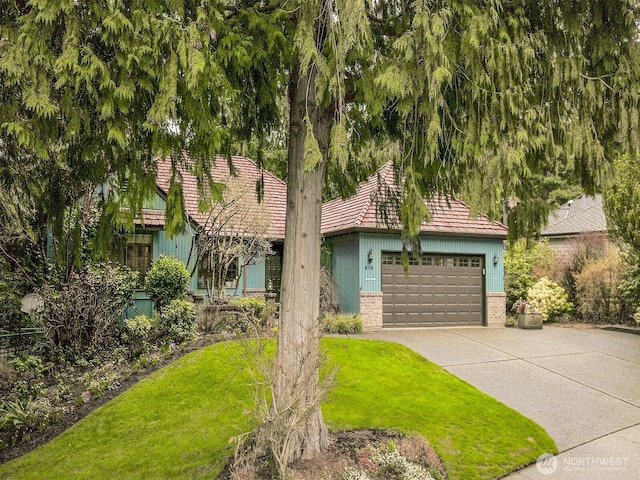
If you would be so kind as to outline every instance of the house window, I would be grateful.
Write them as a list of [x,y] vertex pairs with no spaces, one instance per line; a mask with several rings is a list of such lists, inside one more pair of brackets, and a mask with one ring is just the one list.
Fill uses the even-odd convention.
[[131,234],[126,236],[125,241],[113,247],[112,259],[122,265],[126,265],[134,271],[138,271],[138,287],[144,288],[146,274],[151,264],[153,251],[153,234]]
[[[210,256],[206,255],[201,258],[198,264],[198,289],[206,289],[210,286],[217,288],[216,281],[220,270],[217,268],[212,268]],[[230,288],[235,287],[235,282],[239,275],[238,260],[237,258],[228,266],[224,280],[225,287]]]
[[211,282],[212,276],[212,271],[209,260],[208,256],[205,256],[199,260],[198,264],[198,268],[197,285],[198,289],[207,289],[208,285],[208,282]]

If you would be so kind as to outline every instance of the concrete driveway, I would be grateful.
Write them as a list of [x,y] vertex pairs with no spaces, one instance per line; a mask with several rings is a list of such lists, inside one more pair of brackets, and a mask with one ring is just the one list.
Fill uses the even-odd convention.
[[398,342],[409,347],[450,372],[520,412],[543,426],[557,444],[560,453],[512,474],[507,478],[515,480],[534,479],[640,479],[640,335],[594,329],[581,329],[546,326],[541,330],[526,330],[507,328],[474,328],[383,330],[379,332],[363,334],[361,338],[372,338]]

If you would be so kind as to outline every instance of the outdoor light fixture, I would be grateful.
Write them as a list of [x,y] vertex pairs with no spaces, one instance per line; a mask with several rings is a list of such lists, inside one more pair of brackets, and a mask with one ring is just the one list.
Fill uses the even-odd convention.
[[374,257],[374,253],[372,249],[370,249],[368,253],[368,262],[369,264],[373,263]]
[[499,257],[497,253],[495,255],[494,253],[493,261],[493,265],[496,266],[498,265],[499,261]]

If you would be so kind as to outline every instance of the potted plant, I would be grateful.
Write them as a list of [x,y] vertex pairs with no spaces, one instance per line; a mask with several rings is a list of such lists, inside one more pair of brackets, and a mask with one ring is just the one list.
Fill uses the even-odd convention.
[[529,302],[521,298],[514,303],[512,310],[515,310],[518,315],[518,327],[524,329],[542,329],[543,325],[543,319],[542,314],[533,310]]

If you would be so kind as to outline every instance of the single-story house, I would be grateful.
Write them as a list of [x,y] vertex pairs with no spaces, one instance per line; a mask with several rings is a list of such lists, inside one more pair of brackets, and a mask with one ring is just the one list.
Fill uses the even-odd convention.
[[[469,207],[458,200],[441,198],[428,203],[433,219],[423,224],[420,238],[421,252],[418,258],[410,257],[406,275],[401,259],[402,243],[399,225],[388,227],[393,218],[382,224],[377,213],[386,189],[394,189],[393,165],[388,163],[361,185],[354,196],[346,200],[338,199],[323,204],[322,230],[330,267],[343,311],[360,314],[367,330],[385,327],[407,327],[505,324],[505,296],[503,282],[503,242],[506,237],[506,227],[481,215],[472,218]],[[140,272],[141,283],[127,316],[152,313],[152,304],[144,289],[144,275],[153,259],[163,254],[177,256],[194,272],[189,289],[197,296],[206,297],[209,290],[204,282],[210,277],[206,266],[197,262],[198,233],[209,228],[212,222],[211,210],[201,209],[197,179],[188,171],[189,159],[185,156],[180,160],[179,174],[187,219],[185,232],[171,239],[165,233],[165,204],[172,174],[170,158],[158,162],[157,191],[136,222],[136,232],[126,235],[125,244],[114,252],[114,259]],[[211,173],[213,180],[225,184],[255,215],[245,231],[250,231],[256,218],[266,220],[263,233],[272,243],[272,253],[231,271],[226,291],[227,295],[260,296],[268,292],[279,294],[286,209],[286,184],[245,157],[232,157],[236,175],[231,174],[226,159],[219,157]],[[256,197],[256,185],[259,178],[264,180],[264,197],[260,204]]]
[[384,200],[384,190],[394,189],[394,173],[392,164],[388,162],[358,187],[355,195],[347,199],[336,199],[323,204],[322,229],[324,240],[330,251],[332,276],[337,288],[341,306],[344,311],[360,315],[367,331],[385,327],[419,327],[469,325],[504,325],[506,295],[504,291],[503,244],[507,234],[506,227],[483,216],[472,217],[469,207],[458,200],[441,198],[426,203],[432,214],[431,221],[423,223],[420,234],[421,252],[417,258],[410,254],[408,269],[405,273],[401,258],[403,245],[397,218],[380,221],[378,207]]
[[[178,164],[186,217],[186,231],[170,239],[165,231],[165,205],[172,173],[169,157],[158,162],[156,193],[143,210],[140,218],[136,219],[135,232],[125,236],[124,242],[115,248],[112,257],[115,261],[128,266],[140,273],[140,289],[134,294],[134,304],[125,315],[152,314],[152,303],[144,289],[144,276],[153,259],[163,255],[172,255],[183,261],[194,274],[189,289],[197,296],[206,297],[208,291],[206,282],[209,277],[205,262],[198,263],[197,247],[198,233],[211,228],[215,220],[251,229],[255,223],[266,222],[260,233],[271,241],[271,253],[246,265],[240,263],[228,269],[225,287],[226,294],[243,296],[264,295],[267,291],[278,294],[280,285],[282,250],[285,228],[286,200],[286,184],[270,173],[260,168],[250,159],[238,156],[231,157],[236,175],[231,174],[226,158],[215,158],[215,166],[211,172],[212,179],[228,186],[227,191],[236,195],[231,204],[241,197],[245,209],[239,214],[236,210],[226,218],[213,218],[210,210],[199,209],[200,199],[197,178],[188,171],[189,159],[185,155]],[[262,202],[257,202],[256,185],[260,178],[264,183],[264,193]],[[224,214],[214,208],[213,213],[219,216]]]
[[563,204],[556,210],[550,213],[548,219],[546,227],[541,231],[541,236],[548,241],[549,246],[555,251],[559,257],[567,257],[577,248],[587,242],[593,245],[598,245],[605,249],[612,245],[608,239],[607,233],[608,231],[606,218],[603,205],[603,199],[600,193],[593,196],[582,195]]

